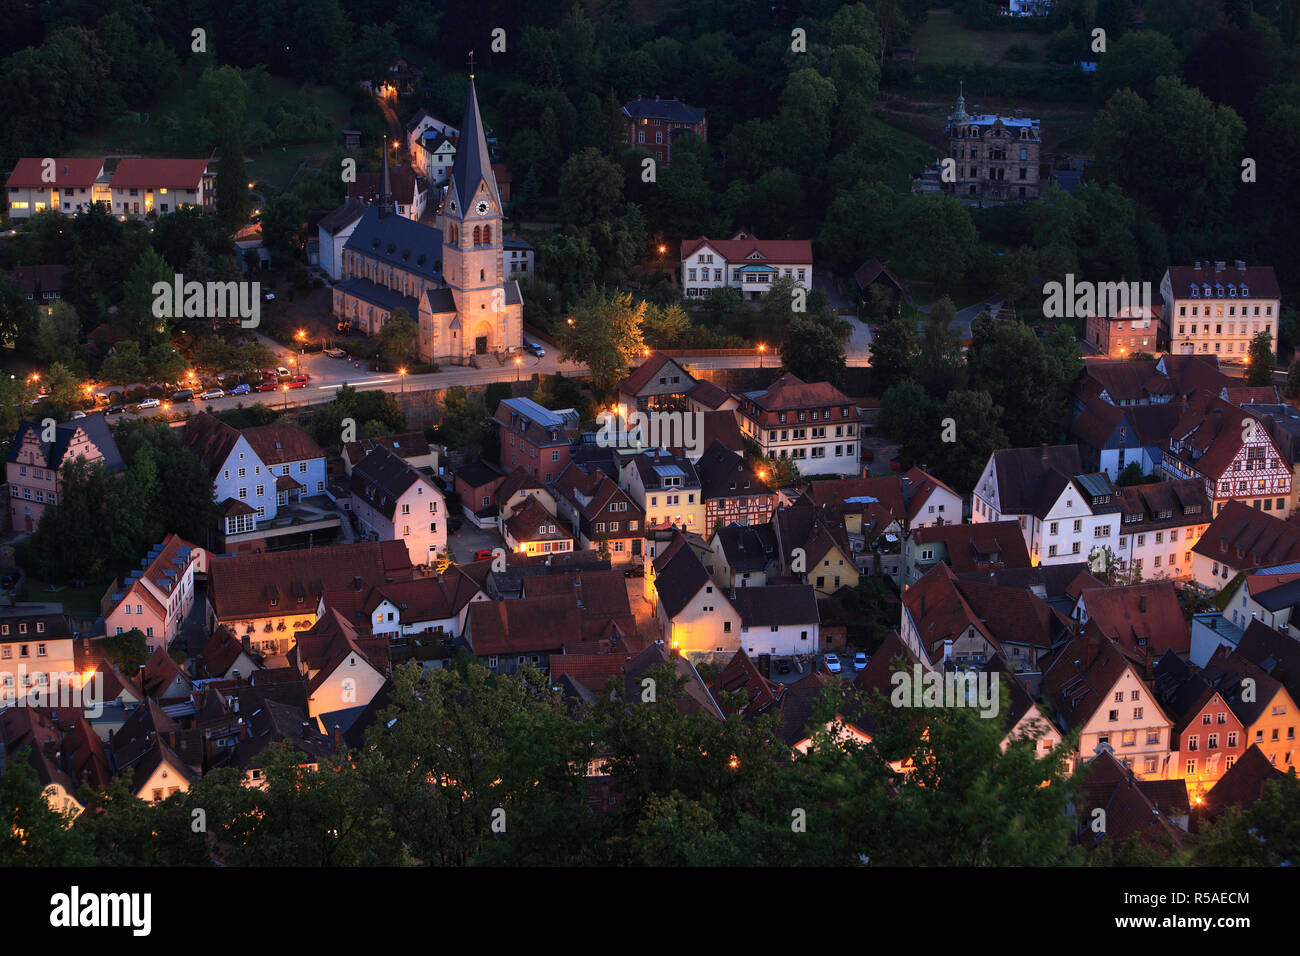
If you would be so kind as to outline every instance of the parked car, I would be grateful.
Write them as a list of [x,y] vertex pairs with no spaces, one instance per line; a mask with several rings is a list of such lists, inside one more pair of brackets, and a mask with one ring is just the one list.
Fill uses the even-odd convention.
[[278,385],[273,381],[265,380],[259,384],[256,389],[259,392],[270,392],[278,390]]
[[290,375],[290,372],[288,368],[282,365],[277,367],[276,372],[280,377],[286,377]]
[[860,651],[854,654],[853,666],[855,671],[860,671],[864,670],[868,663],[868,658],[865,653]]
[[72,419],[84,419],[86,416],[86,412],[78,410],[73,412],[71,416]]
[[125,405],[121,402],[115,402],[107,407],[105,414],[110,415],[122,414],[125,410]]
[[217,388],[206,390],[200,397],[202,400],[209,401],[217,399],[224,398],[226,394],[223,389]]
[[137,404],[137,410],[142,410],[158,408],[161,404],[159,400],[155,398],[147,398]]
[[241,383],[232,389],[229,394],[232,396],[236,396],[249,394],[252,391],[251,386],[246,383]]
[[841,670],[841,664],[837,655],[833,653],[827,653],[824,658],[825,664],[829,672],[838,674]]
[[472,560],[476,562],[478,561],[491,560],[494,555],[494,549],[479,549],[474,552]]
[[288,384],[290,388],[302,388],[307,386],[309,381],[309,376],[304,374],[295,377],[290,380]]
[[525,344],[525,349],[538,357],[543,357],[545,354],[545,350],[538,343],[526,341]]
[[193,391],[190,389],[181,389],[174,393],[171,398],[172,402],[177,404],[189,402],[193,400]]
[[783,675],[791,674],[791,664],[789,659],[784,658],[777,660],[776,667],[777,673]]
[[341,359],[347,359],[347,353],[343,350],[339,348],[327,348],[323,350],[323,354],[332,358]]
[[266,292],[263,296],[263,300],[267,302],[275,301],[276,295],[272,292]]

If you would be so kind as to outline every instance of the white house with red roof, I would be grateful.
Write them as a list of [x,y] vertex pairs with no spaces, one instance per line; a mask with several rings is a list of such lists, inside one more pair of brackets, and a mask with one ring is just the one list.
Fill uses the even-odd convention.
[[727,286],[740,290],[746,299],[755,300],[767,292],[776,277],[781,276],[792,279],[805,290],[811,290],[813,261],[811,240],[762,240],[741,231],[727,241],[702,237],[683,241],[681,248],[681,282],[687,298],[707,297],[712,289]]
[[104,174],[104,158],[50,158],[24,157],[19,159],[6,182],[6,198],[10,219],[24,219],[43,211],[58,211],[67,215],[89,210],[95,201],[109,202],[107,179]]
[[829,382],[807,383],[787,372],[765,390],[744,393],[738,412],[742,432],[758,444],[766,458],[792,458],[801,474],[833,474],[857,476],[859,472],[859,410],[850,398]]
[[128,158],[120,161],[111,178],[111,213],[120,216],[142,216],[156,211],[159,215],[177,211],[186,206],[197,206],[209,209],[215,206],[215,176],[208,175],[206,159]]

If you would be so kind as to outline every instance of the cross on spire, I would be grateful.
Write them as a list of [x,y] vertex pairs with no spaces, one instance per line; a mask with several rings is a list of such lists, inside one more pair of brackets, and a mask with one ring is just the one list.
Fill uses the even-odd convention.
[[474,51],[470,50],[468,58],[469,74],[470,79],[474,79],[475,74],[474,71]]

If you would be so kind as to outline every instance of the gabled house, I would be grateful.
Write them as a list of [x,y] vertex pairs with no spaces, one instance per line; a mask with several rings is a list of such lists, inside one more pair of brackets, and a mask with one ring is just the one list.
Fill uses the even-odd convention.
[[[1181,844],[1184,831],[1169,818],[1186,806],[1186,793],[1180,799],[1166,799],[1166,807],[1161,808],[1154,787],[1165,782],[1140,773],[1110,747],[1105,747],[1091,755],[1081,769],[1082,778],[1075,806],[1079,823],[1075,832],[1077,844],[1089,851],[1105,849],[1113,853],[1125,848],[1148,845],[1165,851]],[[1097,809],[1104,812],[1105,827],[1095,827],[1094,822],[1102,818],[1096,815]]]
[[1166,651],[1155,666],[1155,688],[1162,705],[1174,721],[1171,740],[1172,756],[1169,776],[1183,779],[1193,797],[1201,798],[1244,753],[1247,746],[1247,729],[1220,692],[1172,651]]
[[361,531],[376,540],[392,540],[404,542],[414,566],[433,565],[438,553],[446,549],[448,532],[444,494],[430,479],[383,446],[378,446],[352,468],[350,481],[353,505]]
[[1143,657],[1149,653],[1158,659],[1170,651],[1186,659],[1191,648],[1189,627],[1183,615],[1177,592],[1172,582],[1162,581],[1123,586],[1091,588],[1081,590],[1072,616],[1084,633],[1093,628],[1137,657]]
[[7,215],[13,220],[26,219],[43,211],[56,211],[68,216],[90,210],[95,202],[109,202],[109,196],[104,158],[63,158],[23,157],[18,160],[6,181]]
[[829,595],[844,587],[855,588],[859,580],[859,572],[843,527],[829,510],[806,505],[796,505],[776,509],[772,523],[776,535],[781,561],[782,572],[814,586],[821,595]]
[[664,167],[671,163],[674,139],[685,133],[692,134],[707,142],[707,115],[705,110],[692,107],[675,98],[662,99],[657,96],[653,99],[642,97],[629,101],[621,110],[626,145],[650,152]]
[[777,277],[789,278],[805,291],[812,289],[813,253],[811,240],[784,239],[776,240],[762,240],[745,232],[739,232],[729,239],[714,239],[703,237],[683,240],[680,249],[680,272],[679,279],[687,299],[707,297],[714,288],[728,287],[738,289],[746,300],[757,300],[770,290]]
[[501,601],[477,602],[471,604],[463,636],[473,654],[483,660],[489,669],[496,673],[513,674],[527,665],[539,670],[547,669],[551,656],[561,654],[566,644],[579,641],[582,629],[582,614],[574,595],[560,593]]
[[70,689],[84,685],[72,675],[84,675],[87,669],[79,666],[76,659],[77,647],[81,642],[74,639],[69,619],[58,604],[19,603],[0,609],[0,710],[26,698],[37,688],[42,693],[59,693],[64,686]]
[[324,761],[337,752],[338,746],[331,736],[321,730],[317,721],[308,719],[308,713],[304,708],[270,697],[259,697],[249,706],[241,710],[246,716],[246,734],[236,746],[232,762],[242,771],[245,787],[266,788],[267,747],[281,743],[297,753],[297,767],[315,772]]
[[683,535],[676,534],[672,542],[653,560],[653,577],[647,574],[647,586],[651,588],[656,620],[660,631],[670,648],[683,654],[732,653],[742,646],[741,618],[724,590],[714,583],[706,566]]
[[740,641],[742,649],[751,655],[764,653],[783,656],[820,654],[820,619],[815,591],[810,585],[802,584],[744,588],[731,591],[728,596],[729,602],[740,620]]
[[1292,493],[1290,464],[1284,459],[1264,425],[1251,414],[1206,390],[1194,396],[1186,411],[1172,430],[1163,458],[1163,470],[1168,479],[1191,478],[1201,480],[1216,516],[1231,501],[1243,502],[1282,518],[1288,515]]
[[770,522],[757,525],[729,524],[714,531],[710,544],[714,557],[712,564],[712,577],[719,587],[729,590],[765,586],[769,575],[775,576],[780,572],[778,546],[775,530]]
[[615,479],[598,468],[571,462],[559,476],[553,488],[556,497],[557,514],[571,525],[576,535],[576,547],[582,549],[599,549],[603,544],[613,564],[640,563],[643,553],[645,515],[643,509],[620,487]]
[[462,569],[453,565],[440,577],[424,577],[358,588],[354,587],[328,591],[320,597],[318,615],[323,616],[328,608],[339,612],[362,635],[382,636],[396,643],[420,635],[457,637],[462,633],[471,602],[491,600],[477,582]]
[[1300,526],[1238,501],[1228,501],[1210,523],[1193,548],[1192,575],[1194,581],[1202,587],[1217,589],[1224,586],[1239,572],[1263,569],[1300,561]]
[[100,462],[108,473],[118,474],[125,470],[125,464],[102,412],[48,428],[45,424],[25,421],[20,423],[6,457],[5,478],[10,490],[10,526],[18,532],[32,532],[37,528],[46,508],[56,506],[62,497],[61,468],[70,461],[79,457],[88,462]]
[[253,649],[266,654],[286,654],[300,633],[316,623],[320,597],[326,592],[349,587],[360,588],[413,578],[408,549],[399,541],[370,542],[267,553],[215,556],[210,560],[208,595],[216,623],[226,625],[237,637],[249,636]]
[[1105,473],[1115,481],[1130,464],[1137,463],[1144,475],[1161,473],[1164,452],[1170,435],[1185,409],[1181,402],[1133,405],[1115,405],[1090,390],[1082,389],[1076,399],[1076,415],[1070,429],[1070,436],[1079,448],[1082,463],[1087,470]]
[[105,633],[115,635],[134,629],[142,632],[150,649],[167,648],[180,632],[181,626],[193,607],[195,598],[195,574],[206,572],[208,553],[173,534],[154,547],[141,562],[141,567],[127,576],[120,587],[105,600]]
[[552,484],[569,464],[572,437],[578,431],[579,417],[577,411],[571,408],[552,411],[527,398],[509,398],[501,401],[494,414],[500,441],[499,460],[506,470],[521,468],[548,486]]
[[699,383],[678,362],[658,351],[652,351],[643,363],[617,384],[618,405],[628,413],[632,411],[646,412],[657,411],[686,411],[689,406],[687,395]]
[[324,494],[326,478],[325,454],[306,433],[295,425],[273,424],[237,430],[205,411],[192,417],[185,428],[185,441],[213,479],[215,499],[222,513],[217,538],[222,551],[246,553],[266,548],[276,539],[317,530],[334,530],[340,522],[333,506],[304,516],[305,520],[279,528],[275,520],[282,509],[301,506],[307,498]]
[[177,703],[187,701],[194,688],[193,681],[170,656],[165,649],[159,647],[153,651],[146,663],[141,668],[139,678],[141,688],[148,697],[161,703]]
[[1221,372],[1217,355],[1184,355],[1166,354],[1155,360],[1086,360],[1077,392],[1079,396],[1097,395],[1110,404],[1121,406],[1186,402],[1198,389],[1209,389],[1217,393],[1223,386],[1236,384],[1235,380]]
[[454,471],[454,487],[462,503],[462,513],[469,522],[479,529],[494,528],[498,526],[500,510],[494,502],[497,488],[505,481],[506,475],[497,465],[480,459],[463,465]]
[[1267,784],[1286,775],[1271,763],[1258,744],[1252,744],[1238,761],[1233,764],[1203,797],[1203,811],[1207,819],[1213,819],[1232,807],[1248,809],[1265,795]]
[[429,443],[422,432],[417,431],[362,439],[357,441],[344,443],[341,453],[345,473],[350,475],[354,466],[377,448],[381,447],[402,460],[409,466],[419,471],[427,469],[436,474],[439,469],[439,448]]
[[148,158],[122,158],[111,176],[111,213],[120,216],[145,216],[155,212],[162,215],[192,206],[207,209],[216,208],[215,174],[208,173],[208,161],[204,159]]
[[1247,745],[1255,744],[1261,748],[1271,764],[1283,771],[1293,770],[1298,762],[1296,730],[1297,720],[1297,704],[1282,682],[1242,655],[1219,646],[1200,674],[1205,681],[1216,690],[1244,727]]
[[574,534],[564,520],[559,518],[536,497],[530,495],[522,501],[512,506],[509,512],[502,511],[503,538],[508,549],[524,554],[531,555],[571,552],[574,548]]
[[1031,562],[1018,522],[1008,521],[971,524],[944,524],[917,528],[904,539],[900,568],[899,585],[905,589],[919,580],[937,564],[944,563],[958,574],[980,571],[992,571],[1007,568],[1030,568]]
[[619,484],[645,513],[645,526],[647,530],[678,527],[702,534],[705,525],[705,506],[702,496],[702,485],[694,465],[688,460],[661,449],[652,449],[629,459],[622,467]]
[[1249,266],[1241,259],[1230,264],[1225,261],[1195,261],[1192,266],[1169,265],[1161,281],[1160,292],[1171,333],[1170,350],[1181,355],[1213,354],[1217,358],[1230,362],[1247,360],[1251,338],[1262,331],[1268,333],[1276,349],[1280,317],[1280,288],[1273,266]]
[[715,440],[694,464],[701,486],[701,494],[704,504],[704,537],[711,537],[717,528],[731,524],[746,525],[761,525],[769,521],[776,504],[776,495],[742,456]]
[[1066,734],[1078,732],[1077,754],[1085,760],[1105,744],[1138,779],[1164,779],[1170,776],[1170,736],[1174,722],[1163,710],[1140,670],[1143,665],[1124,652],[1116,643],[1096,632],[1076,637],[1058,651],[1044,671],[1040,689],[1041,698],[1052,707],[1057,727]]
[[251,642],[246,634],[242,640],[234,635],[229,628],[222,626],[216,628],[197,656],[189,662],[195,677],[204,680],[244,679],[261,666],[251,653]]
[[81,783],[71,772],[61,752],[62,734],[50,712],[45,708],[22,707],[0,708],[0,738],[11,760],[26,748],[30,763],[41,786],[42,795],[50,809],[56,813],[72,817],[79,815],[84,808],[77,795]]
[[765,458],[792,459],[801,474],[832,474],[856,476],[859,471],[859,412],[857,406],[839,389],[827,382],[806,383],[787,371],[766,389],[746,392],[737,411],[743,433],[757,444]]
[[327,611],[311,628],[298,634],[296,644],[288,653],[289,665],[296,668],[307,682],[308,705],[307,712],[309,717],[353,707],[365,706],[384,683],[388,666],[386,651],[388,641],[364,643],[356,629],[336,611]]

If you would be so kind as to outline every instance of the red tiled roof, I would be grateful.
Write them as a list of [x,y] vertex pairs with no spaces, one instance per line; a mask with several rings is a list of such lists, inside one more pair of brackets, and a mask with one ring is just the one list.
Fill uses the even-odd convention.
[[568,593],[495,602],[478,602],[470,606],[466,627],[469,642],[475,655],[501,655],[557,652],[581,633],[582,619],[575,595]]
[[[652,352],[640,366],[618,383],[617,390],[619,394],[635,395],[657,375],[666,363],[675,363],[675,360],[656,350]],[[696,380],[683,370],[686,379],[681,384],[681,390],[683,394],[690,390],[696,384]]]
[[1134,654],[1143,654],[1148,650],[1158,658],[1170,649],[1182,657],[1190,653],[1190,631],[1182,612],[1174,585],[1171,581],[1156,581],[1129,586],[1086,589],[1080,596],[1089,619],[1088,627],[1096,627],[1103,635],[1114,640]]
[[207,168],[207,159],[156,158],[128,158],[120,161],[112,176],[111,184],[114,189],[127,188],[175,188],[194,189],[199,187]]
[[52,185],[59,188],[75,187],[86,188],[93,186],[103,169],[105,158],[55,158],[55,179],[53,183],[45,182],[42,177],[44,157],[23,157],[18,160],[6,183],[8,188],[27,188],[44,189]]
[[[1248,286],[1249,294],[1242,297],[1250,299],[1280,297],[1280,289],[1273,266],[1247,266],[1243,269],[1225,263],[1225,269],[1216,270],[1209,261],[1199,269],[1189,266],[1169,266],[1168,274],[1174,299],[1191,301],[1190,286],[1195,283],[1199,291],[1204,284],[1209,284],[1213,293],[1216,283],[1226,286],[1230,283],[1237,285],[1244,283]],[[1203,301],[1203,296],[1198,296],[1195,301]],[[1215,297],[1214,302],[1222,301]]]
[[[729,265],[756,263],[771,263],[812,265],[813,259],[811,240],[762,240],[754,238],[720,240],[701,237],[682,241],[680,258],[684,259],[706,245],[724,257]],[[758,252],[761,258],[750,260],[749,255]]]
[[246,428],[241,432],[245,439],[266,465],[274,465],[324,457],[324,452],[304,430],[295,425],[283,424],[270,424]]
[[1300,560],[1300,527],[1236,500],[1228,500],[1193,549],[1195,553],[1238,570],[1270,566]]

